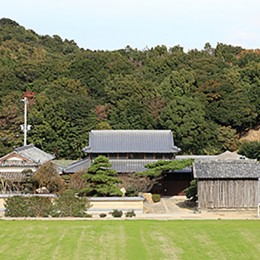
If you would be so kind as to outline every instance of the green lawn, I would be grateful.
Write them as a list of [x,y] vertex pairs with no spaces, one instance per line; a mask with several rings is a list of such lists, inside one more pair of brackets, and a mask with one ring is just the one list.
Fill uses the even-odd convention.
[[15,221],[6,221],[2,220],[0,223],[0,259],[9,260],[16,259],[31,259],[35,260],[48,259],[66,259],[103,260],[108,259],[119,260],[131,259],[135,260],[154,259],[164,259],[168,260],[177,259],[240,259],[260,259],[260,221],[256,220],[236,220],[232,221],[226,220],[210,220],[206,221],[194,220],[162,221],[121,220],[113,221]]

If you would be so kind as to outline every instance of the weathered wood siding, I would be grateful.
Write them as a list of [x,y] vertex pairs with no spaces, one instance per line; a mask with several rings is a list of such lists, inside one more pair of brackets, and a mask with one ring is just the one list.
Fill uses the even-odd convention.
[[258,180],[258,204],[260,204],[260,177]]
[[199,208],[252,208],[257,207],[258,203],[259,191],[259,184],[258,179],[204,179],[198,179],[198,196]]

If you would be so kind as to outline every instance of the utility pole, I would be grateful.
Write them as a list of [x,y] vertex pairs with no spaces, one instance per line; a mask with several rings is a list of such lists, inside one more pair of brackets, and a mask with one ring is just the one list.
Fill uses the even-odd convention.
[[32,125],[27,125],[27,109],[28,101],[27,97],[23,97],[25,98],[21,99],[22,102],[24,102],[24,123],[25,124],[21,125],[21,129],[24,133],[24,146],[28,145],[27,144],[27,132],[30,130],[31,126]]

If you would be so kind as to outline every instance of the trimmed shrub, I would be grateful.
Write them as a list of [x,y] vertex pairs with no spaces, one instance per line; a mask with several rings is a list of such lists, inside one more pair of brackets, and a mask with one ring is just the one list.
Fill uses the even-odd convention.
[[127,217],[135,217],[136,215],[134,211],[135,210],[132,210],[125,213],[126,218]]
[[125,196],[130,197],[138,196],[138,192],[135,188],[131,187],[127,187],[126,191]]
[[114,217],[117,218],[115,217],[119,218],[122,217],[123,213],[121,210],[114,209],[110,214]]
[[6,199],[5,200],[5,216],[12,217],[26,217],[30,216],[30,212],[28,210],[28,199],[25,197],[17,196],[13,196],[15,197],[10,197]]
[[99,214],[100,218],[105,218],[107,215],[108,214],[102,213]]
[[184,192],[187,198],[191,200],[189,201],[195,202],[193,203],[197,202],[198,198],[197,193],[197,182],[196,180],[193,180],[190,182],[190,186],[184,190]]
[[16,196],[12,196],[14,197],[10,197],[5,200],[5,216],[12,217],[47,217],[51,214],[53,207],[51,200],[51,198],[47,197],[30,197]]
[[87,198],[82,198],[76,197],[73,191],[67,191],[62,194],[59,198],[55,199],[54,204],[52,203],[52,199],[48,197],[43,197],[35,196],[31,197],[17,196],[10,197],[5,200],[5,216],[12,217],[46,217],[50,216],[55,217],[93,217],[90,215],[86,214],[86,210],[90,207],[90,203],[88,202]]
[[69,190],[65,192],[60,196],[60,197],[55,200],[54,207],[52,214],[53,217],[86,217],[86,211],[90,206],[89,202],[88,202],[87,198],[83,197],[76,197],[74,191]]
[[152,194],[152,199],[154,203],[156,203],[160,201],[161,199],[161,198],[160,194]]

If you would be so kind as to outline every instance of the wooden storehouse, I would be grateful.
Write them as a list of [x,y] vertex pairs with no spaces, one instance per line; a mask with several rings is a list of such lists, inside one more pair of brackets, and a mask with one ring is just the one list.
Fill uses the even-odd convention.
[[224,208],[228,209],[249,208],[256,208],[260,200],[260,163],[252,160],[206,160],[204,161],[195,161],[193,165],[193,172],[194,176],[197,180],[198,194],[198,207],[202,209],[219,209]]

